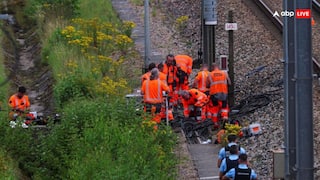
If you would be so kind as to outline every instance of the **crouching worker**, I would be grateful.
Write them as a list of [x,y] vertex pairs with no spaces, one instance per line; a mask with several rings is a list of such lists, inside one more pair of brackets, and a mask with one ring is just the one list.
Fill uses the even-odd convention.
[[183,113],[185,118],[189,118],[191,115],[195,116],[197,121],[201,122],[206,120],[206,106],[209,101],[209,100],[206,94],[196,89],[191,89],[189,90],[184,90],[179,92],[179,94],[182,98],[182,102],[181,102],[183,106]]
[[163,104],[164,103],[163,92],[164,90],[167,94],[169,92],[169,88],[166,84],[166,83],[160,80],[159,77],[159,69],[155,68],[151,70],[151,72],[150,79],[145,80],[142,85],[141,92],[143,96],[144,106],[144,111],[151,114],[152,118],[152,121],[156,122],[158,125],[161,121],[161,113],[160,115],[162,103]]
[[[9,113],[9,117],[12,122],[9,124],[14,123],[14,122],[18,116],[25,118],[28,113],[28,112],[30,109],[30,102],[28,97],[26,94],[26,89],[23,85],[18,88],[18,92],[13,95],[10,97],[8,102],[9,106],[11,109]],[[23,122],[23,126],[27,127],[28,126],[24,123]]]

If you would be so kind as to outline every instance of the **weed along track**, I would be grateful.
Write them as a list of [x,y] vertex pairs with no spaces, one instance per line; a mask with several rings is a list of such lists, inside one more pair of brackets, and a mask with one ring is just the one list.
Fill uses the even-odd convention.
[[27,89],[27,93],[30,99],[31,105],[31,111],[41,112],[45,114],[50,114],[52,111],[52,88],[53,78],[49,68],[41,61],[41,45],[39,37],[36,31],[36,23],[29,19],[25,15],[21,15],[24,4],[20,1],[11,4],[7,4],[7,6],[2,12],[2,14],[8,14],[13,17],[13,22],[9,23],[8,21],[2,23],[2,27],[4,34],[2,44],[3,52],[4,50],[5,65],[8,70],[8,74],[10,86],[10,94],[14,93],[19,85],[24,85]]

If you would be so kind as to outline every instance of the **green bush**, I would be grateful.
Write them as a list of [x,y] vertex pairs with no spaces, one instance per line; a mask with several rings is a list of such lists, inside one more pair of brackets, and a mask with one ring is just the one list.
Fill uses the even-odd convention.
[[[156,131],[147,123],[143,123],[143,118],[136,113],[134,104],[126,102],[123,96],[117,95],[107,95],[94,93],[98,89],[93,89],[97,79],[92,76],[92,72],[85,70],[92,68],[84,60],[84,55],[65,45],[60,42],[59,30],[49,29],[46,33],[53,32],[52,38],[43,40],[45,45],[42,55],[43,60],[52,68],[56,82],[54,86],[54,99],[61,111],[61,122],[57,124],[49,124],[47,129],[35,129],[9,128],[7,115],[1,116],[0,129],[0,146],[14,159],[25,176],[33,180],[68,179],[175,179],[177,171],[175,167],[177,163],[173,150],[176,143],[176,138],[170,127],[162,126]],[[57,21],[77,13],[78,3],[82,8],[87,3],[94,7],[80,12],[82,19],[99,17],[103,20],[119,22],[112,8],[110,0],[97,1],[65,0],[29,0],[27,11],[36,18],[43,18],[42,24],[53,19]],[[108,91],[119,91],[116,81],[110,78],[101,82]],[[120,49],[110,54],[118,60],[125,60],[130,53],[127,49]],[[129,23],[121,28],[126,34],[130,35],[133,24]],[[122,81],[120,69],[114,69],[115,73],[104,72],[103,76],[108,73],[119,76]],[[58,18],[46,18],[49,13]],[[104,62],[100,67],[106,68]]]
[[25,13],[30,17],[39,18],[39,15],[49,16],[60,17],[68,18],[73,17],[79,14],[79,7],[80,3],[79,0],[29,0],[31,1],[27,1],[27,5],[25,9]]
[[[79,142],[78,149],[74,149],[76,158],[71,161],[68,176],[72,179],[165,179],[174,179],[175,176],[174,169],[176,162],[174,155],[172,151],[176,141],[175,137],[171,132],[171,128],[163,128],[154,133],[152,127],[145,128],[142,126],[141,117],[136,115],[133,107],[127,107],[125,102],[118,99],[113,101],[85,102],[74,104],[65,108],[69,113],[65,113],[74,115],[66,119],[73,119],[77,117],[82,136]],[[85,106],[86,111],[83,110]]]
[[88,98],[92,97],[92,93],[90,91],[90,87],[92,87],[93,80],[88,79],[82,76],[78,73],[72,75],[66,76],[62,79],[57,84],[54,89],[57,104],[60,108],[64,104],[68,102],[77,98],[87,97]]

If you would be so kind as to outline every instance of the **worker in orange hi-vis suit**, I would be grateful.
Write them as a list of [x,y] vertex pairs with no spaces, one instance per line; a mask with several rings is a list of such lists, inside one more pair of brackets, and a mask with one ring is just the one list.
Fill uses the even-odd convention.
[[151,72],[150,79],[144,81],[141,89],[141,94],[143,95],[143,99],[145,106],[144,108],[145,112],[151,113],[152,117],[153,117],[152,120],[159,124],[161,121],[161,114],[160,116],[161,107],[164,101],[163,95],[163,91],[168,92],[170,91],[169,87],[162,81],[159,78],[159,69],[155,68],[151,70]]
[[191,89],[189,90],[184,90],[179,92],[179,96],[180,94],[182,98],[183,111],[184,117],[189,118],[192,112],[196,117],[197,121],[201,122],[206,120],[206,108],[207,104],[209,101],[209,99],[206,94],[196,89]]
[[193,84],[193,87],[196,88],[202,92],[206,93],[205,94],[209,95],[209,89],[207,87],[207,80],[209,72],[208,70],[208,66],[207,64],[203,64],[200,70],[195,77]]
[[162,64],[164,65],[163,70],[162,72],[167,75],[167,83],[170,89],[169,98],[170,96],[169,103],[170,108],[171,108],[178,105],[178,93],[177,86],[179,82],[178,76],[177,75],[177,71],[178,71],[174,57],[174,55],[170,54],[166,56],[166,61]]
[[[23,118],[28,115],[27,114],[30,109],[30,103],[29,98],[26,94],[26,89],[23,85],[18,88],[18,92],[12,95],[9,99],[8,104],[11,109],[9,113],[9,116],[10,120],[14,121],[16,117],[15,116],[15,115],[22,116]],[[26,124],[23,125],[27,126]]]
[[178,68],[179,86],[179,90],[188,90],[189,88],[188,83],[188,79],[190,75],[192,72],[192,65],[193,61],[191,57],[187,55],[176,55],[174,58],[176,62]]
[[228,94],[228,85],[231,85],[231,81],[226,71],[224,71],[220,70],[218,65],[217,64],[213,64],[213,71],[209,73],[207,81],[208,86],[210,87],[209,91],[210,97],[211,102],[209,103],[208,110],[208,115],[207,113],[208,118],[211,117],[215,127],[219,126],[218,124],[219,110],[220,112],[221,118],[224,120],[228,119],[229,110],[227,102]]
[[166,83],[167,85],[167,75],[164,73],[163,72],[164,67],[163,63],[159,63],[157,66],[157,67],[159,71],[159,79]]
[[156,67],[156,64],[154,63],[150,63],[148,67],[148,72],[147,72],[141,76],[141,87],[143,83],[143,82],[148,79],[149,79],[151,74],[151,70]]
[[[167,105],[163,104],[161,110],[161,119],[165,119],[166,118],[166,114],[168,114],[168,119],[171,120],[169,121],[174,120],[173,111],[172,113],[172,108],[169,108],[168,106],[168,112],[166,112],[166,108],[165,106]],[[167,84],[167,76],[166,74],[162,72],[164,67],[163,63],[159,63],[161,64],[157,64],[159,65],[157,66],[159,71],[159,79]]]

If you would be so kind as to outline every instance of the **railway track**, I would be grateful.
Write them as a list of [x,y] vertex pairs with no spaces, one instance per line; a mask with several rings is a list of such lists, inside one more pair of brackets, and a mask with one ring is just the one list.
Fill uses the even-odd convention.
[[312,6],[313,10],[318,11],[316,12],[320,13],[320,2],[317,0],[313,0],[312,2]]
[[[262,11],[265,16],[269,19],[271,23],[275,26],[279,33],[283,34],[283,24],[282,20],[278,17],[273,15],[275,11],[264,1],[262,0],[252,0],[257,7],[259,7],[260,11]],[[320,73],[320,62],[314,57],[312,57],[313,63],[313,67],[315,75]],[[320,2],[319,4],[318,0],[313,0],[312,3],[312,5],[313,9],[320,13]]]

